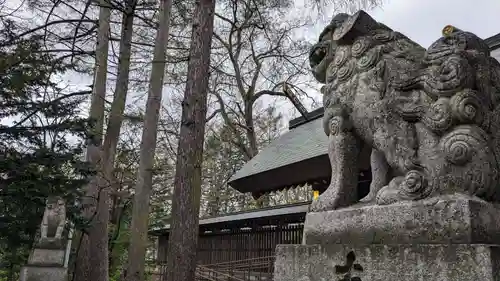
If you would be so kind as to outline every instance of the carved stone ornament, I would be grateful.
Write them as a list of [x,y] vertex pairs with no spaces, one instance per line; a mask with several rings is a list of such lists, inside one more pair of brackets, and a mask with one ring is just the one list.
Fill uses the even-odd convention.
[[337,14],[321,34],[319,41],[310,51],[310,63],[314,77],[320,82],[325,84],[322,89],[325,111],[323,123],[330,142],[329,154],[332,167],[332,185],[312,204],[311,211],[331,210],[355,204],[359,198],[345,194],[355,193],[353,171],[358,169],[356,160],[346,161],[346,155],[355,156],[364,145],[373,149],[371,161],[373,180],[369,195],[360,201],[381,204],[390,204],[405,200],[418,200],[439,196],[455,194],[477,197],[489,202],[499,202],[500,124],[500,65],[490,54],[487,44],[474,34],[449,26],[443,28],[443,36],[434,42],[427,50],[403,35],[376,21],[362,10],[353,15]]

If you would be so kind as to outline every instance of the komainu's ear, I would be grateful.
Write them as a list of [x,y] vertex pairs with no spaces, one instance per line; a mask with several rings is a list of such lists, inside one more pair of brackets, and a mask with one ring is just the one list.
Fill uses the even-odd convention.
[[356,13],[348,18],[348,19],[344,21],[342,25],[336,29],[333,35],[333,40],[337,41],[342,39],[351,34],[355,36],[364,35],[375,29],[379,28],[378,22],[374,20],[371,16],[364,11],[361,10]]

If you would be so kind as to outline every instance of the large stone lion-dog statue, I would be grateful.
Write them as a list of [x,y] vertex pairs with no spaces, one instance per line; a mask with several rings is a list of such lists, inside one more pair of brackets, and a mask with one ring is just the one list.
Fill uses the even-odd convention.
[[[449,26],[443,28],[443,35],[426,50],[405,36],[376,21],[363,10],[353,15],[337,14],[322,33],[318,43],[312,47],[309,59],[313,74],[318,81],[325,84],[321,90],[324,96],[324,129],[329,138],[329,153],[332,169],[331,186],[311,205],[311,211],[331,210],[355,204],[359,201],[380,204],[389,204],[406,200],[418,200],[431,197],[456,194],[480,198],[489,202],[500,201],[498,189],[500,144],[500,64],[490,56],[489,48],[483,40],[471,33]],[[356,194],[359,154],[363,147],[371,148],[372,181],[369,194],[360,200]]]

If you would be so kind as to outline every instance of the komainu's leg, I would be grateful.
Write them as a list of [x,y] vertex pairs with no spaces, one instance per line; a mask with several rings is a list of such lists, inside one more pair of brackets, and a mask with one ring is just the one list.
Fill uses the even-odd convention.
[[359,201],[366,202],[371,202],[375,200],[377,194],[384,186],[388,184],[389,180],[389,166],[385,158],[384,153],[374,148],[373,147],[370,158],[370,162],[372,177],[372,181],[371,181],[369,194]]
[[48,226],[46,224],[42,224],[41,227],[41,235],[40,233],[41,238],[46,238],[48,233]]
[[41,228],[41,232],[40,234],[41,238],[46,238],[48,234],[48,225],[47,210],[45,210],[44,216],[42,220]]
[[65,227],[64,221],[61,221],[57,227],[55,235],[55,238],[61,238],[62,236],[62,234],[64,230],[64,225]]
[[332,175],[330,185],[326,191],[316,200],[311,205],[311,211],[315,212],[331,210],[351,205],[358,201],[357,188],[359,170],[358,167],[358,156],[360,149],[360,141],[352,131],[352,127],[349,120],[345,117],[336,116],[330,120],[329,141],[329,156],[332,168]]

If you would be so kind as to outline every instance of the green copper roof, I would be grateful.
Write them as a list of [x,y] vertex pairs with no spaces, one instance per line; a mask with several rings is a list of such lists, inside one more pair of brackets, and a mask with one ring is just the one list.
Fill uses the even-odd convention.
[[229,184],[239,179],[263,172],[270,171],[277,168],[295,163],[318,156],[327,154],[328,142],[322,126],[322,118],[318,118],[290,130],[279,137],[262,150],[231,177]]

